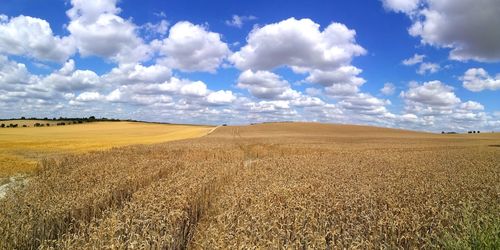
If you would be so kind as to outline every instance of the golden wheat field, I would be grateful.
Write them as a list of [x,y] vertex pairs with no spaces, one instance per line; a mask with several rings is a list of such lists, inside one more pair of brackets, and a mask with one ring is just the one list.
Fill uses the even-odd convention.
[[[138,144],[148,144],[197,137],[205,135],[214,127],[204,126],[176,125],[164,124],[153,124],[134,122],[97,122],[60,126],[52,126],[60,121],[52,121],[17,120],[3,122],[7,124],[12,123],[23,125],[27,125],[31,127],[5,128],[0,128],[0,179],[17,174],[30,174],[36,169],[36,165],[39,160],[45,157],[69,153],[82,153],[91,151],[108,149],[114,147]],[[52,124],[50,127],[32,127],[35,122]]]
[[0,249],[307,249],[359,249],[402,248],[499,249],[500,243],[500,134],[442,135],[363,126],[335,125],[311,123],[274,123],[248,126],[219,127],[210,135],[199,138],[159,144],[124,147],[87,154],[54,157],[41,161],[37,174],[21,187],[9,191],[4,199],[0,200]]

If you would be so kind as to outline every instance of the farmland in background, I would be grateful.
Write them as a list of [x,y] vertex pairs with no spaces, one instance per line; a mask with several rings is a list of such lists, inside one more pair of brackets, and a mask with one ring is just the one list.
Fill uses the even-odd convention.
[[198,249],[259,248],[263,249],[304,248],[336,249],[341,248],[429,248],[433,247],[498,249],[500,245],[500,134],[442,135],[372,127],[307,123],[275,123],[235,127],[221,127],[206,137],[159,144],[125,147],[89,154],[65,156],[42,161],[38,173],[25,186],[11,191],[0,203],[0,249],[63,248],[69,249],[136,248]]
[[[204,136],[214,127],[202,126],[155,124],[135,122],[97,122],[59,126],[55,125],[62,122],[69,123],[73,121],[61,120],[56,121],[48,120],[8,120],[1,123],[8,124],[19,124],[19,128],[0,128],[0,184],[5,181],[7,177],[19,174],[31,174],[36,168],[37,162],[41,159],[47,157],[70,153],[82,153],[97,150],[109,149],[114,147],[138,144],[148,144]],[[48,127],[33,127],[34,123],[52,124]],[[25,124],[31,127],[20,127]]]

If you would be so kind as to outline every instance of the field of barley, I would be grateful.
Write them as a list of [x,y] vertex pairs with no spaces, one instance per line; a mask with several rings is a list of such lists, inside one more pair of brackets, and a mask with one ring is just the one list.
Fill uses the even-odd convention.
[[373,127],[308,123],[271,123],[246,126],[219,127],[212,134],[200,138],[150,145],[123,147],[87,154],[60,156],[41,161],[36,175],[21,187],[11,190],[0,202],[0,249],[262,249],[304,248],[323,249],[357,248],[361,249],[400,248],[500,249],[500,134],[442,135]]
[[[115,147],[139,144],[149,144],[196,137],[205,136],[213,127],[206,126],[177,125],[165,124],[154,124],[135,122],[98,122],[60,126],[53,126],[62,121],[28,120],[14,120],[1,123],[12,123],[31,126],[30,127],[6,128],[0,128],[0,182],[10,176],[21,174],[30,174],[36,170],[37,162],[46,157],[72,153],[83,153],[92,151],[109,149]],[[50,127],[33,127],[34,123],[52,124]]]

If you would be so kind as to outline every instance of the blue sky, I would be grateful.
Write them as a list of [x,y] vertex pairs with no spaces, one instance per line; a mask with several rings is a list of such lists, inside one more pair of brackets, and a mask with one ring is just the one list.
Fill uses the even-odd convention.
[[463,131],[471,129],[496,130],[500,125],[500,38],[500,3],[495,0],[440,0],[270,1],[156,1],[102,0],[98,1],[66,0],[41,1],[5,0],[0,8],[0,118],[24,116],[100,116],[170,122],[246,124],[253,122],[295,120],[364,124],[431,131],[452,130]]

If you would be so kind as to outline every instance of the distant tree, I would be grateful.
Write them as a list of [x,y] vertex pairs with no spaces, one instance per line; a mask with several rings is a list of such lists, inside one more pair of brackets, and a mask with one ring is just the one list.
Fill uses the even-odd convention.
[[48,118],[46,117],[44,117],[43,120],[48,120]]
[[87,119],[91,120],[95,120],[96,119],[95,116],[91,116]]
[[52,118],[53,121],[54,119],[54,121],[58,119],[54,118],[56,117]]
[[445,134],[445,131],[442,131],[441,134]]
[[480,133],[480,131],[477,131],[477,133]]
[[26,119],[23,115],[23,117],[21,117],[21,120],[25,120]]

